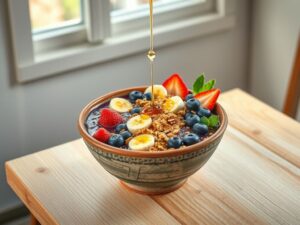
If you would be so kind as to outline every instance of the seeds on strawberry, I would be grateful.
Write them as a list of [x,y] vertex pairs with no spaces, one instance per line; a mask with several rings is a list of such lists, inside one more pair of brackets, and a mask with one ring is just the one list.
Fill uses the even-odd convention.
[[193,97],[199,100],[202,106],[203,107],[210,110],[214,110],[213,109],[216,103],[220,93],[221,92],[220,89],[213,89],[203,92],[201,92],[195,96]]
[[176,96],[180,96],[183,100],[188,95],[189,91],[187,86],[182,79],[178,74],[174,74],[172,75],[164,81],[162,85],[167,89],[169,95]]

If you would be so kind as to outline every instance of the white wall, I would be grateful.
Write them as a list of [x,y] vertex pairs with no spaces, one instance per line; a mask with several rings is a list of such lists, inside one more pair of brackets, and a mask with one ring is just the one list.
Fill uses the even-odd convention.
[[[252,19],[251,72],[251,93],[279,110],[282,110],[283,104],[287,89],[289,77],[290,77],[296,49],[298,37],[300,33],[300,0],[256,0],[254,3]],[[300,107],[297,113],[300,114],[300,109]],[[300,122],[300,115],[299,115],[298,119]]]
[[[11,82],[13,75],[12,54],[9,39],[9,34],[6,5],[0,7],[0,163],[1,167],[0,174],[0,210],[18,202],[15,196],[6,184],[3,167],[5,161],[68,141],[79,137],[76,126],[76,120],[81,109],[87,102],[96,97],[107,92],[121,88],[149,83],[148,67],[145,52],[103,64],[99,64],[94,66],[26,84],[18,84]],[[178,72],[183,75],[190,86],[196,75],[204,71],[211,78],[216,78],[220,87],[225,90],[235,87],[246,88],[248,54],[249,6],[248,0],[238,1],[237,10],[237,24],[235,28],[229,31],[218,33],[159,49],[156,67],[156,82],[160,83],[171,73]]]

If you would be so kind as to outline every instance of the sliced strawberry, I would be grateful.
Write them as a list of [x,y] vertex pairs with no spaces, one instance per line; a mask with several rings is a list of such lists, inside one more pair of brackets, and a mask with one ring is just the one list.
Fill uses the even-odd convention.
[[181,77],[177,74],[174,74],[172,75],[164,81],[162,85],[167,89],[169,95],[171,95],[176,96],[174,95],[180,96],[183,100],[189,92],[187,85],[184,82]]
[[198,94],[193,97],[197,99],[201,102],[202,107],[206,108],[210,110],[212,110],[214,107],[217,101],[218,97],[221,92],[221,90],[219,89],[210,89],[212,90],[205,91]]
[[98,121],[98,124],[106,128],[112,128],[116,126],[122,122],[123,120],[122,116],[119,113],[108,108],[105,108],[101,110],[101,114]]
[[111,137],[111,133],[104,128],[102,128],[98,129],[94,134],[93,137],[101,142],[106,143],[107,143],[110,137]]

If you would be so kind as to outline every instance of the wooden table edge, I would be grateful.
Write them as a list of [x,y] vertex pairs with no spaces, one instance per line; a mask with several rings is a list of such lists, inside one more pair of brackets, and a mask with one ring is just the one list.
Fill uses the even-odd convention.
[[5,164],[6,180],[9,185],[15,193],[26,206],[34,218],[31,217],[31,224],[36,224],[35,218],[42,224],[48,224],[59,225],[59,224],[43,206],[41,203],[33,193],[29,194],[27,194],[28,192],[28,188],[22,181],[16,173],[12,170],[10,165],[11,161],[6,161]]

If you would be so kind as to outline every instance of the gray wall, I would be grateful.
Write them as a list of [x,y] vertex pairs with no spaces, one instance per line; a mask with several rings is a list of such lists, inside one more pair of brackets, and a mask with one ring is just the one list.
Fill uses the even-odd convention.
[[[12,55],[9,40],[9,34],[6,7],[0,7],[0,163],[1,167],[0,174],[0,210],[18,203],[17,199],[5,182],[4,161],[72,140],[79,137],[76,127],[76,121],[81,108],[92,99],[107,92],[121,88],[149,83],[148,66],[144,52],[132,56],[74,71],[68,73],[26,84],[18,84],[11,82],[13,76]],[[247,0],[238,1],[237,10],[237,26],[229,31],[218,33],[159,49],[156,67],[156,82],[160,83],[171,73],[178,72],[183,75],[188,84],[191,85],[196,75],[205,71],[209,78],[216,78],[220,87],[224,90],[236,87],[246,88],[247,78],[249,15],[250,7]]]
[[[279,110],[283,109],[282,108],[287,89],[289,77],[290,77],[296,49],[298,37],[300,30],[300,0],[255,0],[253,9],[251,57],[251,93]],[[300,107],[297,113],[300,114],[300,109]],[[298,119],[300,122],[300,115],[299,115]]]

